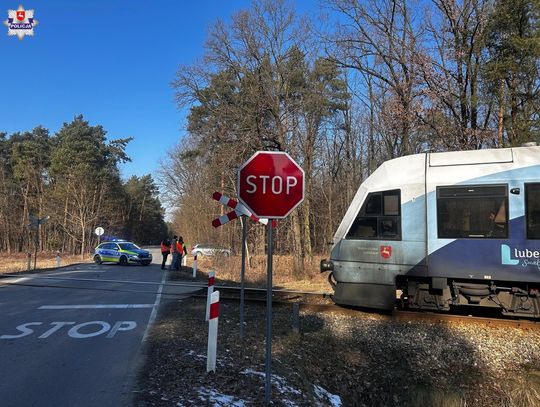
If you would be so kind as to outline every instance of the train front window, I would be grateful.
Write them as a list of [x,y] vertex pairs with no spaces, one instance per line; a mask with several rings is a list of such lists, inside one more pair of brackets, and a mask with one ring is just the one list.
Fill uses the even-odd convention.
[[479,185],[481,186],[437,187],[437,216],[438,238],[508,238],[508,194],[506,185]]
[[385,191],[370,193],[366,198],[356,218],[347,235],[346,239],[401,240],[400,190]]
[[527,238],[530,239],[540,239],[540,184],[538,183],[530,184],[525,184],[526,212]]

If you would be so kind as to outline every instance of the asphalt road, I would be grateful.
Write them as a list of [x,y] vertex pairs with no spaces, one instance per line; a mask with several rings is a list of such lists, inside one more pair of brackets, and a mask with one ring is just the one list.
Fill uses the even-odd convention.
[[[129,405],[131,398],[131,388],[140,359],[143,340],[150,321],[155,318],[158,304],[172,297],[161,295],[165,274],[158,264],[148,266],[88,265],[64,268],[38,274],[0,280],[0,403],[1,407],[50,406],[116,406]],[[176,294],[186,294],[186,289],[175,289]],[[160,262],[160,257],[154,255],[155,263]]]

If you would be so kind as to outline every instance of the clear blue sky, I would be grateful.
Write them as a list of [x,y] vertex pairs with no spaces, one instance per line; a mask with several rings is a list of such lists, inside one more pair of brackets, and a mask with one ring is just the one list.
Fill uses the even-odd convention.
[[123,177],[154,173],[166,149],[176,144],[183,133],[184,118],[173,102],[174,93],[170,85],[180,64],[189,64],[203,55],[203,46],[209,26],[218,18],[228,19],[234,11],[250,7],[250,0],[178,0],[174,1],[108,0],[56,0],[12,1],[0,0],[0,21],[7,20],[7,9],[16,9],[21,3],[25,9],[34,9],[34,16],[38,21],[34,37],[25,37],[22,41],[7,35],[7,27],[0,24],[0,76],[3,81],[3,96],[0,100],[0,130],[9,133],[30,130],[41,124],[53,133],[80,113],[93,125],[101,124],[107,131],[109,139],[135,137],[126,150],[133,161],[121,167]]

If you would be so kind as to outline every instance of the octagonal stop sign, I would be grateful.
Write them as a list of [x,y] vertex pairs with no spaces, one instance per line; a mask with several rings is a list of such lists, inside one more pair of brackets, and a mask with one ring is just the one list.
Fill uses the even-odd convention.
[[292,210],[304,200],[304,171],[286,152],[278,152],[258,151],[238,170],[238,183],[239,199],[257,216],[261,218],[284,218],[289,215]]

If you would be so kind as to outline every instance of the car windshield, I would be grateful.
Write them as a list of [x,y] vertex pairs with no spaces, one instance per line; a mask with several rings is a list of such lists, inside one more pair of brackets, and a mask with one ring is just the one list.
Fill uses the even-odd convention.
[[118,243],[121,249],[124,250],[136,250],[140,249],[138,246],[132,243]]

